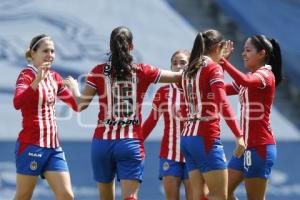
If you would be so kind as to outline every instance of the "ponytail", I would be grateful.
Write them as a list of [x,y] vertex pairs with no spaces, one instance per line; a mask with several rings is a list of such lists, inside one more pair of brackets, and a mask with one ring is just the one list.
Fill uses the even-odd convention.
[[270,39],[270,41],[273,47],[273,56],[271,56],[271,57],[268,64],[272,66],[272,71],[275,77],[275,83],[276,87],[280,84],[283,78],[282,75],[282,64],[281,51],[280,47],[278,43],[275,39]]
[[196,37],[194,41],[194,43],[189,60],[189,63],[187,68],[184,73],[188,78],[190,78],[194,77],[199,68],[202,64],[204,62],[203,60],[203,56],[205,48],[205,45],[203,35],[201,32],[199,32]]
[[130,30],[128,28],[124,27],[118,27],[112,31],[110,41],[111,56],[110,59],[111,60],[112,76],[114,78],[116,78],[116,80],[127,80],[131,77],[131,73],[134,69],[134,67],[132,63],[133,59],[132,55],[130,53],[130,45],[132,45],[132,34]]

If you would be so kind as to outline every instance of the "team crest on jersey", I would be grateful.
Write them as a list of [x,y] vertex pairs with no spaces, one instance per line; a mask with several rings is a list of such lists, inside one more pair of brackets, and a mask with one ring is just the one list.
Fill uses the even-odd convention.
[[163,164],[163,170],[166,171],[170,168],[169,164],[166,160]]
[[49,105],[53,105],[55,100],[55,99],[52,93],[50,93],[48,94],[47,103]]
[[35,170],[37,169],[38,165],[36,161],[32,161],[30,164],[30,169],[34,171]]

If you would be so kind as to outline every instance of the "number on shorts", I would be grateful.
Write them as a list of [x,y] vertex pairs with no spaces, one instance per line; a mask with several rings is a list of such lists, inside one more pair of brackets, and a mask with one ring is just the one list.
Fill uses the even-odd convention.
[[248,167],[252,165],[251,152],[252,151],[246,150],[244,154],[244,165]]

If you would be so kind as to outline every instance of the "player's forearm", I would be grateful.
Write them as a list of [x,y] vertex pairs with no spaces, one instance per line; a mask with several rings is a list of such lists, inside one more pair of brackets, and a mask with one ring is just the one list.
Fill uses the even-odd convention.
[[223,69],[227,71],[229,75],[233,78],[238,85],[240,85],[248,87],[257,87],[261,86],[261,80],[257,77],[249,74],[247,75],[241,72],[237,69],[225,59],[222,59],[223,63],[222,65]]
[[229,96],[233,95],[237,95],[238,93],[238,92],[234,87],[232,83],[227,83],[225,86],[226,95]]
[[162,83],[166,83],[179,82],[181,80],[182,72],[174,72],[166,70],[162,70],[161,72],[161,76],[159,82]]
[[30,87],[25,88],[27,89],[16,89],[15,95],[13,101],[13,102],[15,109],[19,110],[26,102],[30,100],[30,96],[32,96],[35,91]]
[[160,116],[160,113],[152,109],[152,110],[149,116],[148,117],[145,121],[142,127],[143,134],[143,138],[145,141],[148,136],[149,136],[153,129],[156,125]]
[[226,94],[224,90],[224,85],[222,84],[213,84],[212,89],[214,93],[215,97],[215,102],[217,107],[224,119],[227,124],[232,131],[235,136],[238,137],[242,136],[242,132],[241,132],[237,123],[233,112],[229,103],[227,99]]

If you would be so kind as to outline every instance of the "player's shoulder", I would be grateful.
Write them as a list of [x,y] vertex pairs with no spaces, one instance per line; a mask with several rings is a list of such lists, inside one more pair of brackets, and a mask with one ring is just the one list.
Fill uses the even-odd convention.
[[25,76],[29,78],[33,78],[37,73],[37,69],[33,67],[29,66],[27,66],[21,70],[19,75],[21,76]]
[[136,69],[138,72],[142,71],[146,72],[144,71],[154,70],[158,68],[156,67],[148,64],[142,63],[137,63],[139,64],[134,64],[136,65]]
[[255,71],[254,74],[255,74],[259,76],[264,78],[265,79],[274,79],[274,75],[272,71],[270,70],[272,70],[271,66],[267,65],[264,66]]
[[272,71],[270,70],[272,70],[271,66],[267,65],[266,65],[262,67],[261,67],[255,71],[258,73],[260,73],[266,76],[270,75],[271,73],[272,75]]
[[29,65],[25,67],[21,70],[20,74],[21,73],[32,74],[36,74],[38,70],[34,67]]
[[206,65],[204,66],[209,70],[216,70],[220,69],[221,70],[222,69],[221,65],[211,60],[208,60]]
[[215,77],[220,77],[220,78],[224,76],[224,73],[222,68],[221,65],[220,65],[217,63],[212,61],[210,62],[209,62],[206,68],[207,72],[207,75]]
[[100,63],[102,64],[98,64],[92,68],[91,72],[94,73],[104,73],[105,69],[107,71],[111,69],[111,66],[107,63]]

